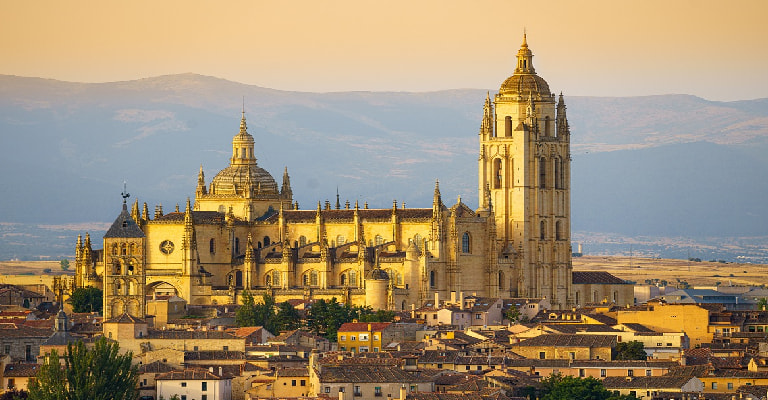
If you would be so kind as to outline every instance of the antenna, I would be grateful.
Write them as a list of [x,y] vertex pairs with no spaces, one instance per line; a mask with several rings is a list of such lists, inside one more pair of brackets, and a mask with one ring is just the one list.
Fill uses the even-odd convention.
[[121,194],[122,197],[124,201],[125,204],[127,199],[128,198],[130,197],[130,193],[127,192],[127,183],[128,182],[124,181],[124,188],[122,193]]

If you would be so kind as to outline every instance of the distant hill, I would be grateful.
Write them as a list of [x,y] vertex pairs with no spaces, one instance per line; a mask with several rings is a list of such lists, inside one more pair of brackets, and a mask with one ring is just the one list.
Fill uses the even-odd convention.
[[[123,82],[88,84],[0,75],[0,167],[4,173],[0,222],[43,223],[97,222],[112,221],[119,211],[123,180],[133,196],[151,207],[161,202],[167,211],[194,195],[198,167],[202,164],[208,181],[229,162],[231,137],[237,133],[244,96],[249,131],[255,136],[257,161],[279,180],[287,165],[296,198],[302,208],[314,208],[318,201],[335,199],[337,186],[342,200],[368,202],[371,207],[390,207],[394,198],[410,207],[429,207],[435,179],[439,179],[445,201],[452,204],[459,195],[471,206],[477,206],[477,135],[486,90],[467,89],[423,93],[383,92],[304,93],[273,90],[200,75],[181,74]],[[612,232],[629,235],[741,236],[763,234],[768,223],[768,209],[761,204],[768,196],[765,178],[768,169],[768,99],[716,103],[692,96],[674,95],[615,98],[566,96],[572,132],[573,231]]]

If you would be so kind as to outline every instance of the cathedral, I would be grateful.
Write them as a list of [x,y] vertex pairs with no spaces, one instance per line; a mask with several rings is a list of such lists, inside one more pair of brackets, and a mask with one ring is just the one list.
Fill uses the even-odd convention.
[[436,182],[431,208],[410,208],[393,203],[391,208],[373,209],[364,204],[318,203],[315,209],[298,209],[286,166],[280,184],[257,163],[253,137],[248,131],[244,111],[238,133],[233,137],[230,164],[207,183],[201,166],[194,201],[187,199],[185,207],[167,213],[158,205],[151,215],[146,204],[123,202],[122,210],[103,238],[103,250],[94,250],[89,235],[77,240],[75,285],[100,287],[104,292],[104,319],[127,313],[141,318],[151,314],[153,301],[175,294],[190,304],[235,304],[246,289],[257,298],[268,293],[277,300],[335,298],[339,301],[378,309],[405,310],[438,296],[445,299],[456,293],[509,298],[547,298],[554,308],[570,308],[576,304],[572,283],[570,228],[570,135],[564,100],[552,93],[546,81],[535,73],[532,54],[524,36],[513,74],[503,82],[497,94],[485,98],[479,132],[478,185],[479,209],[473,210],[459,199],[453,204],[446,204]]

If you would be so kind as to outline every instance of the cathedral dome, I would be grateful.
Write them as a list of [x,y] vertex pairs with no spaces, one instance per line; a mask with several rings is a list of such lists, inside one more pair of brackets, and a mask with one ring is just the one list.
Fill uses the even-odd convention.
[[247,125],[243,111],[239,133],[233,137],[232,144],[233,150],[230,165],[219,172],[211,182],[211,195],[236,195],[246,197],[266,198],[275,199],[279,198],[280,194],[277,183],[270,173],[258,166],[254,153],[254,146],[255,142],[253,136],[247,132]]
[[500,88],[499,93],[503,95],[517,95],[522,97],[526,97],[530,95],[537,95],[543,97],[550,97],[551,93],[547,82],[536,74],[533,64],[533,54],[528,47],[526,35],[524,35],[523,42],[517,54],[517,65],[513,75],[506,79],[502,84]]
[[526,97],[530,94],[535,95],[539,95],[543,97],[547,97],[551,96],[549,85],[544,79],[537,75],[533,74],[518,74],[516,73],[505,80],[500,88],[499,93],[503,95],[518,95]]

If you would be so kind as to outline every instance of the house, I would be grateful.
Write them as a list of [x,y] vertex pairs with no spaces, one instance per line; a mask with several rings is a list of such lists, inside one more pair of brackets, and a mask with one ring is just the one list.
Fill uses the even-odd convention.
[[10,358],[6,357],[0,361],[0,386],[0,393],[12,390],[28,390],[28,385],[31,380],[35,378],[39,369],[40,365],[33,363],[7,362]]
[[227,378],[217,375],[210,371],[198,369],[186,369],[179,371],[170,371],[156,376],[157,388],[157,396],[168,399],[175,395],[179,396],[180,400],[232,400],[232,391],[231,378]]
[[343,351],[358,352],[362,353],[367,352],[379,352],[385,346],[391,342],[384,338],[385,332],[392,324],[388,322],[378,323],[365,323],[354,322],[350,323],[345,323],[337,330],[337,339],[339,350]]
[[[690,347],[698,347],[705,343],[711,342],[715,333],[714,329],[710,332],[710,309],[697,304],[669,304],[658,301],[653,301],[644,305],[621,309],[616,312],[616,319],[619,324],[635,323],[643,325],[657,332],[685,332],[690,341]],[[730,326],[724,328],[730,330]]]
[[237,337],[245,339],[245,345],[247,346],[267,343],[271,339],[275,337],[274,335],[265,329],[261,326],[257,326],[255,327],[243,327],[232,329],[226,330],[230,333]]
[[275,344],[280,344],[305,347],[311,349],[315,349],[322,352],[331,351],[331,342],[326,338],[301,330],[293,330],[291,331],[286,331],[282,332],[277,336],[269,338],[267,342]]
[[404,371],[400,366],[376,365],[359,365],[352,368],[345,366],[322,366],[314,370],[310,368],[310,379],[312,383],[312,396],[331,396],[336,397],[340,392],[361,400],[374,400],[381,397],[387,398],[392,397],[398,397],[401,389],[404,385],[407,392],[430,392],[434,390],[434,385],[431,376],[426,376],[419,372]]
[[590,335],[568,334],[546,334],[521,341],[509,347],[511,351],[524,357],[543,360],[548,359],[586,360],[597,359],[612,360],[612,349],[616,346],[617,340],[615,335]]
[[51,329],[43,329],[35,328],[20,324],[12,323],[0,323],[0,354],[9,355],[13,361],[20,361],[33,362],[40,353],[40,348],[41,344],[48,340],[52,333]]
[[610,391],[617,392],[622,395],[632,395],[642,400],[650,400],[660,392],[674,392],[678,393],[689,392],[701,393],[704,388],[702,381],[696,377],[672,376],[662,376],[658,377],[650,376],[642,376],[640,377],[607,377],[603,380],[603,384],[606,389]]
[[277,369],[268,373],[254,377],[251,381],[250,386],[246,391],[246,400],[254,399],[273,398],[288,398],[308,396],[310,389],[308,368],[286,368],[282,369]]

